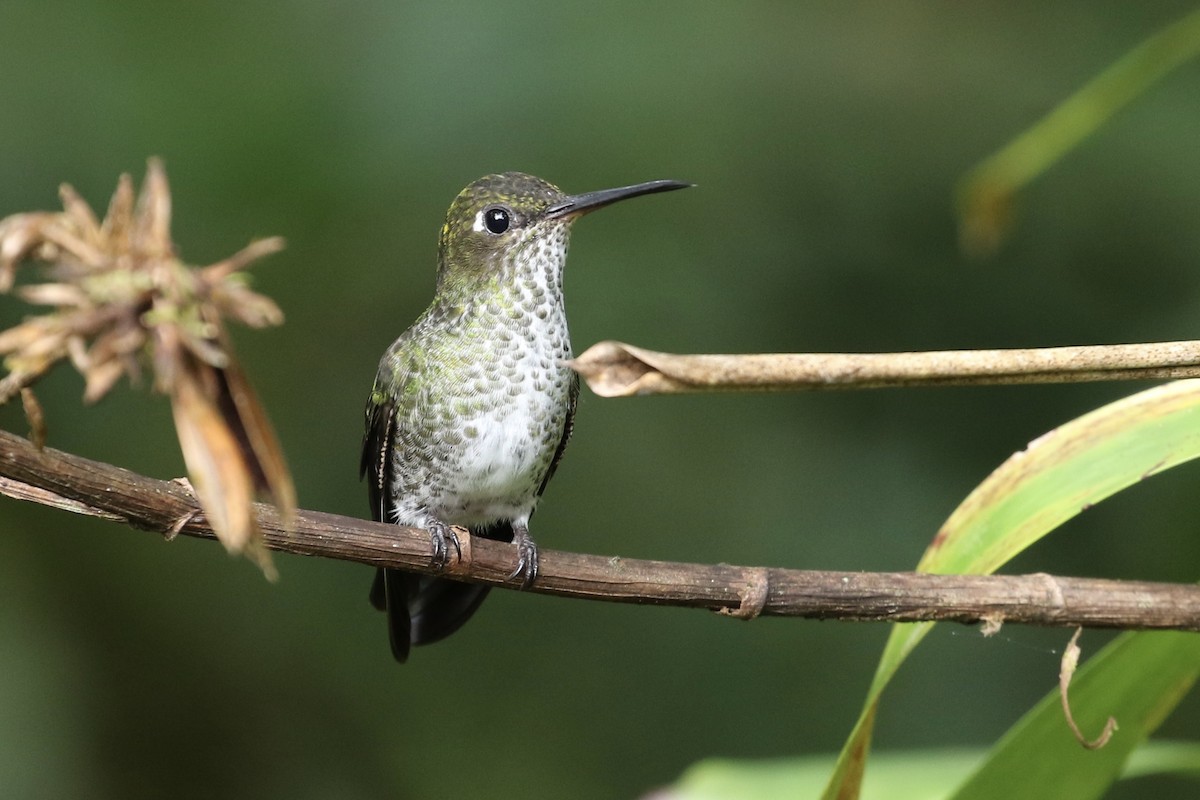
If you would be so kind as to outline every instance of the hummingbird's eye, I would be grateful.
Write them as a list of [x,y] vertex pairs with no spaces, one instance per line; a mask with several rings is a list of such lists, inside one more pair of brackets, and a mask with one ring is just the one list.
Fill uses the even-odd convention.
[[484,211],[484,223],[488,231],[493,234],[498,235],[507,231],[511,225],[510,213],[507,209],[500,207],[493,207]]

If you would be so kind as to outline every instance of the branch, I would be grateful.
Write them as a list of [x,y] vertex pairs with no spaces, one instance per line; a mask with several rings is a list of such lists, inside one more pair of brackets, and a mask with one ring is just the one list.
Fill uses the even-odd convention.
[[595,393],[606,397],[727,391],[785,391],[909,386],[1054,383],[1120,380],[1200,377],[1200,341],[1189,341],[1019,349],[874,353],[753,354],[743,355],[710,354],[684,355],[658,352],[606,340],[595,345],[567,364],[581,374]]
[[[636,560],[542,550],[540,572],[531,592],[621,602],[697,607],[747,619],[762,615],[869,621],[984,621],[990,631],[1002,622],[1055,626],[1200,630],[1200,586],[1058,577],[1047,575],[997,576],[809,571]],[[181,482],[155,480],[117,467],[50,449],[39,450],[20,437],[0,430],[0,494],[117,522],[172,538],[175,534],[216,538],[190,490]],[[262,505],[255,506],[268,548],[287,553],[345,560],[430,574],[431,539],[427,531],[311,511],[297,512],[294,527],[286,530],[274,508]],[[466,581],[516,588],[508,579],[518,556],[514,546],[461,534],[463,560],[451,564],[443,574]]]

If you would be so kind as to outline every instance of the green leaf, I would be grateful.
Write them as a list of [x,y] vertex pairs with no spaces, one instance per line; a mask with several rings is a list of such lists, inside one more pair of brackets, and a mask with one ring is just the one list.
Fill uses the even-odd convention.
[[[835,758],[830,755],[753,761],[710,759],[691,766],[674,787],[652,795],[657,800],[774,800],[781,797],[813,797],[819,792]],[[949,797],[950,788],[971,776],[989,755],[985,748],[949,748],[933,750],[888,752],[877,754],[872,761],[872,769],[863,786],[863,797],[867,800],[930,800]],[[1200,778],[1200,742],[1152,742],[1137,748],[1126,763],[1122,779],[1166,775]],[[1059,796],[1052,793],[1018,792],[999,797],[1040,796]],[[1048,700],[1057,703],[1057,693]]]
[[[987,574],[1078,513],[1118,491],[1153,474],[1200,456],[1200,380],[1186,380],[1163,385],[1122,399],[1069,422],[1032,442],[1026,449],[1011,456],[964,500],[936,535],[917,568],[934,573]],[[932,623],[895,625],[888,640],[859,717],[841,753],[823,798],[857,798],[881,693],[902,662],[931,629]]]
[[[817,796],[824,784],[834,760],[832,756],[809,757],[745,762],[713,759],[700,762],[688,769],[679,782],[662,800],[774,800],[781,797],[807,798]],[[945,794],[947,788],[966,778],[986,754],[981,748],[951,748],[947,749],[882,754],[875,759],[871,775],[864,789],[864,797],[883,800],[924,800]]]
[[1138,778],[1159,775],[1168,775],[1200,781],[1200,742],[1162,741],[1155,741],[1137,749],[1127,763],[1121,778]]
[[[1101,796],[1118,776],[1131,753],[1146,740],[1189,691],[1200,674],[1200,637],[1193,633],[1162,631],[1122,634],[1077,672],[1069,692],[1072,712],[1085,737],[1097,735],[1110,715],[1117,720],[1118,728],[1106,745],[1096,750],[1085,749],[1075,739],[1064,719],[1058,690],[1052,691],[1020,720],[993,749],[985,763],[951,796],[956,800],[1022,797],[1053,797],[1062,800],[1084,800]],[[1196,753],[1192,752],[1191,770],[1200,768]]]

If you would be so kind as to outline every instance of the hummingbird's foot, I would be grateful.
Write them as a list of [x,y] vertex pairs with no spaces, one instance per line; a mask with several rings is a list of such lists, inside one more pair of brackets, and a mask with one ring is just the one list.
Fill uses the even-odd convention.
[[439,521],[432,521],[427,526],[432,535],[432,549],[431,564],[440,571],[444,569],[449,562],[449,549],[452,544],[457,560],[461,561],[462,553],[461,544],[457,534],[453,527]]
[[525,526],[513,524],[514,538],[513,542],[518,548],[518,559],[517,566],[507,578],[511,580],[522,577],[521,588],[526,589],[532,585],[537,576],[538,570],[538,549]]

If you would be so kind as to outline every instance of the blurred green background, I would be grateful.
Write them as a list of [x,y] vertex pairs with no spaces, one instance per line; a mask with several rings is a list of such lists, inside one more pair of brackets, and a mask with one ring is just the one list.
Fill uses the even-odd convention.
[[[1189,64],[1139,100],[1023,195],[1016,235],[992,262],[969,262],[958,254],[951,198],[956,179],[1141,39],[1193,8],[1189,2],[951,3],[616,2],[590,5],[428,2],[148,4],[9,0],[0,6],[0,214],[57,206],[56,185],[67,180],[102,208],[122,170],[141,176],[147,155],[164,156],[175,193],[175,238],[186,260],[207,264],[262,235],[286,235],[289,250],[255,268],[256,287],[279,300],[289,319],[281,330],[235,333],[241,356],[276,423],[306,508],[365,516],[365,490],[356,479],[362,408],[380,353],[426,305],[432,290],[436,234],[451,198],[477,175],[516,168],[576,192],[658,178],[691,180],[700,188],[613,207],[577,226],[566,282],[575,349],[609,338],[677,351],[865,351],[1099,343],[1198,337],[1194,311],[1200,298],[1200,64]],[[835,752],[852,724],[887,628],[771,619],[746,625],[700,612],[570,601],[497,591],[465,630],[398,667],[389,658],[383,618],[367,606],[368,567],[280,556],[277,586],[209,542],[175,541],[0,499],[0,793],[7,797],[228,798],[633,797],[667,783],[695,759]],[[1050,428],[1141,386],[1087,386],[602,400],[584,390],[573,445],[533,524],[542,546],[632,557],[832,569],[907,570],[956,503],[1008,455]],[[886,695],[876,741],[879,750],[990,743],[1055,682],[1064,632],[1010,628],[986,641],[973,629],[940,628]],[[1191,582],[1200,562],[1195,465],[1157,477],[1084,514],[1023,556],[1010,570]],[[82,379],[62,368],[39,386],[53,446],[168,479],[184,471],[164,399],[124,386],[94,408],[81,407]],[[1188,699],[1163,734],[1195,737],[1200,704]],[[12,325],[26,309],[3,297],[0,323]],[[4,408],[0,425],[25,432],[18,409]],[[1086,656],[1108,638],[1093,631],[1082,638]]]

